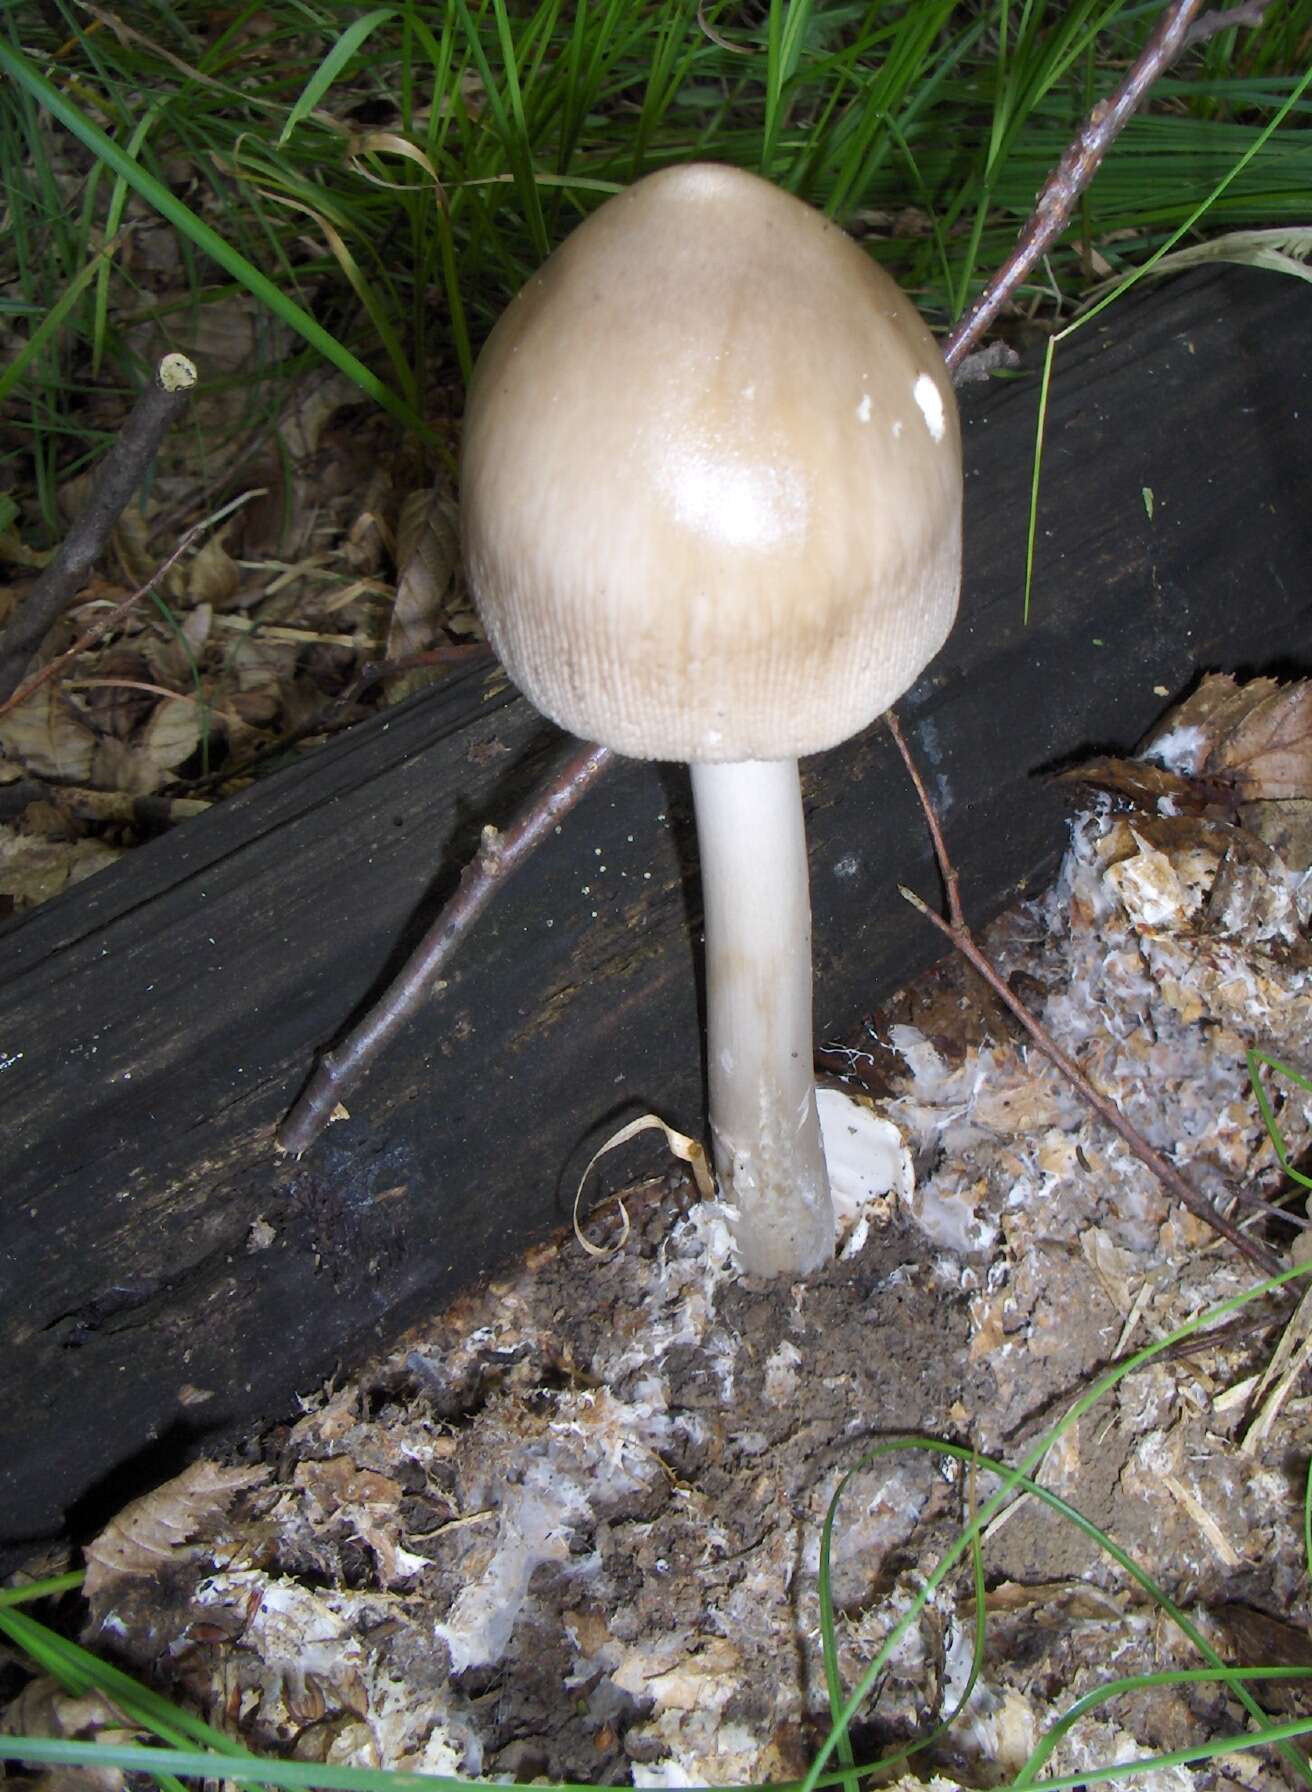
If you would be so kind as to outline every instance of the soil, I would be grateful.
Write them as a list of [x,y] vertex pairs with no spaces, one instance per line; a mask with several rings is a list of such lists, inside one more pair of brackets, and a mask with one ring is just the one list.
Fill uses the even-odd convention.
[[[587,1223],[602,1260],[563,1236],[449,1309],[225,1464],[201,1463],[119,1516],[89,1552],[87,1640],[257,1746],[305,1759],[525,1780],[672,1785],[776,1780],[801,1775],[828,1733],[820,1580],[823,1527],[834,1502],[830,1594],[842,1686],[856,1686],[894,1624],[921,1602],[852,1731],[857,1761],[871,1761],[957,1718],[913,1767],[956,1786],[992,1786],[1014,1775],[1072,1700],[1117,1676],[1200,1663],[1199,1652],[1123,1562],[1031,1494],[1013,1502],[984,1529],[985,1646],[974,1685],[976,1598],[967,1555],[925,1595],[926,1582],[998,1478],[933,1446],[944,1439],[1015,1464],[1117,1360],[1256,1284],[1254,1266],[1166,1196],[1149,1170],[1086,1109],[974,975],[952,962],[870,1018],[865,1037],[831,1054],[897,1129],[916,1175],[850,1219],[837,1262],[805,1283],[755,1284],[734,1274],[726,1216],[675,1172],[625,1193],[631,1230],[607,1203]],[[1250,1045],[1306,1069],[1312,1038],[1308,871],[1285,826],[1281,858],[1247,813],[1173,812],[1157,785],[1137,810],[1102,800],[1080,815],[1055,889],[1002,917],[986,943],[1003,976],[1159,1150],[1274,1251],[1307,1234],[1239,1201],[1241,1190],[1285,1201],[1289,1190],[1248,1080]],[[1298,1293],[1282,1289],[1130,1373],[1057,1438],[1035,1473],[1134,1560],[1226,1660],[1304,1661],[1310,1615],[1301,1508],[1312,1412],[1302,1375],[1312,1324]],[[1244,1711],[1211,1684],[1123,1695],[1080,1720],[1047,1761],[1044,1773],[1075,1773],[1244,1731]],[[1288,1766],[1271,1749],[1141,1774],[1142,1786],[1285,1784]],[[1269,1093],[1288,1154],[1306,1149],[1312,1103],[1297,1082],[1276,1077]],[[89,1721],[45,1692],[42,1716],[55,1729]],[[1299,1709],[1287,1684],[1266,1693],[1270,1709]],[[6,1719],[18,1729],[37,1695],[29,1688]]]

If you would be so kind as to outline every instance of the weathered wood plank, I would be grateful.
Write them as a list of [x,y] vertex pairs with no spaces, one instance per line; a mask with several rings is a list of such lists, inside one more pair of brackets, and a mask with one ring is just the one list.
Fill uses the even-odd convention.
[[[471,672],[318,752],[0,932],[0,1543],[41,1537],[170,1469],[186,1446],[292,1408],[293,1397],[562,1220],[568,1172],[602,1121],[642,1103],[695,1130],[701,1106],[695,880],[686,783],[678,769],[628,763],[588,799],[501,900],[430,1005],[302,1166],[277,1161],[270,1136],[322,1043],[368,998],[451,886],[485,819],[506,819],[559,741],[494,674]],[[1021,589],[1036,380],[966,393],[967,572],[961,624],[941,660],[900,707],[937,797],[976,920],[1053,868],[1063,844],[1062,804],[1035,771],[1093,746],[1128,746],[1199,669],[1307,669],[1312,650],[1307,289],[1266,274],[1208,274],[1117,309],[1062,351],[1052,405],[1033,622],[1022,625]],[[897,881],[936,888],[919,818],[882,730],[807,766],[821,1033],[843,1034],[878,997],[937,954],[938,939],[893,893]]]

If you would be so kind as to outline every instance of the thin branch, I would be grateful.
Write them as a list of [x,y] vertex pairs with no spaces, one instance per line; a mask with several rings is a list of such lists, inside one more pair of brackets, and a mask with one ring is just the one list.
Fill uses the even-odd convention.
[[993,322],[1008,298],[1067,225],[1079,197],[1089,185],[1107,151],[1161,73],[1176,59],[1188,40],[1190,29],[1202,0],[1171,0],[1140,54],[1115,92],[1095,105],[1039,193],[1033,210],[1011,254],[949,333],[944,346],[944,359],[952,371]]
[[325,1053],[278,1131],[274,1142],[283,1150],[299,1157],[318,1135],[370,1062],[424,1002],[438,973],[500,887],[599,778],[615,757],[609,748],[589,744],[573,755],[504,833],[485,825],[478,854],[463,872],[456,893],[444,907],[385,994],[335,1050]]
[[21,705],[46,683],[57,676],[83,653],[121,625],[133,608],[147,595],[206,531],[256,496],[264,495],[262,487],[238,496],[213,515],[192,526],[142,585],[118,604],[101,613],[71,645],[68,649],[27,678],[0,702],[0,717]]
[[[610,764],[613,754],[594,747],[571,762],[557,779],[533,799],[504,836],[499,864],[485,864],[483,851],[465,872],[457,892],[379,1005],[351,1032],[338,1050],[325,1055],[277,1134],[279,1147],[300,1156],[319,1134],[344,1092],[356,1084],[385,1042],[421,1004],[429,982],[487,904],[507,869],[505,841],[516,841],[515,865]],[[1042,252],[1065,225],[1111,143],[1159,73],[1177,56],[1201,0],[1173,0],[1116,94],[1096,106],[1043,189],[1015,251],[948,337],[943,354],[953,373]],[[954,919],[963,927],[953,872],[944,850],[940,852]],[[919,789],[933,831],[938,823],[921,785]]]
[[83,509],[4,633],[0,657],[0,699],[11,696],[20,684],[31,658],[48,631],[78,594],[124,508],[140,486],[160,443],[186,406],[197,377],[195,366],[184,355],[166,354],[99,464]]
[[894,712],[889,711],[885,718],[921,803],[949,900],[951,920],[939,915],[911,890],[899,885],[901,895],[940,930],[988,985],[1098,1117],[1120,1136],[1131,1152],[1154,1174],[1171,1196],[1250,1259],[1266,1275],[1279,1274],[1286,1266],[1271,1251],[1242,1232],[1189,1183],[1179,1170],[1157,1153],[1113,1102],[1103,1095],[1023,1004],[977,944],[962,915],[957,892],[957,874],[951,861],[934,811]]
[[143,584],[118,604],[101,614],[72,644],[66,651],[44,665],[10,692],[0,703],[0,717],[18,707],[83,653],[120,625],[134,607],[178,561],[209,524],[201,522],[189,530]]
[[1227,30],[1234,28],[1255,28],[1262,25],[1271,0],[1245,0],[1229,10],[1206,12],[1192,24],[1185,39],[1185,48],[1192,48]]

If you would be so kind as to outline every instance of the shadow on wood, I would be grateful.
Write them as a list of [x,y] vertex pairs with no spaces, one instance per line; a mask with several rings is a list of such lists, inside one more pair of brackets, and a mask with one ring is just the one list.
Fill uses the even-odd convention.
[[[703,1103],[695,938],[697,897],[686,784],[677,768],[623,763],[501,896],[433,1000],[302,1164],[277,1160],[271,1133],[324,1045],[380,984],[458,874],[484,821],[506,821],[560,741],[492,671],[463,673],[179,829],[0,932],[0,1411],[0,1542],[58,1535],[70,1507],[79,1527],[174,1468],[187,1450],[294,1409],[295,1398],[563,1221],[566,1178],[605,1119],[648,1106],[695,1133]],[[1201,669],[1305,671],[1312,656],[1312,482],[1306,288],[1269,274],[1212,272],[1113,309],[1059,353],[1045,466],[1033,620],[1022,624],[1023,560],[1037,390],[1034,376],[966,392],[967,576],[956,636],[899,709],[960,865],[967,912],[977,924],[1052,871],[1065,843],[1061,800],[1035,772],[1095,747],[1128,747]],[[894,893],[899,881],[937,895],[928,841],[883,729],[803,767],[814,889],[818,1036],[842,1036],[876,1000],[937,955],[938,939]]]

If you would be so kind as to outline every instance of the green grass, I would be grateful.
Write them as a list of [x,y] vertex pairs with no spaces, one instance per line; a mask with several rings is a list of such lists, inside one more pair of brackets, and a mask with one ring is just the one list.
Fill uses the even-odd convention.
[[[459,388],[495,315],[544,255],[598,200],[647,170],[702,155],[756,168],[861,234],[939,325],[957,316],[1004,253],[1079,118],[1119,77],[1159,10],[1118,0],[992,0],[969,7],[933,0],[874,7],[863,0],[707,0],[700,13],[688,0],[477,0],[353,7],[299,0],[221,12],[195,2],[88,13],[68,0],[0,8],[0,155],[10,175],[0,265],[0,418],[15,496],[34,499],[48,539],[56,537],[55,489],[107,440],[106,395],[135,390],[153,353],[179,326],[236,290],[296,332],[297,347],[247,382],[252,413],[273,413],[285,384],[326,358],[436,455],[448,450]],[[1230,30],[1188,54],[1112,151],[1064,240],[1027,294],[1046,319],[1064,320],[1091,276],[1094,253],[1117,270],[1146,258],[1239,160],[1312,57],[1312,0],[1293,0],[1256,31]],[[1312,105],[1302,100],[1206,218],[1209,230],[1306,222],[1312,181]]]

